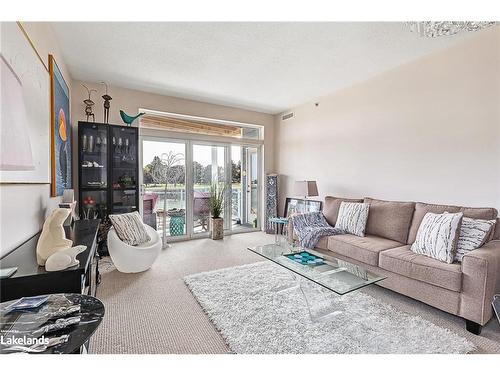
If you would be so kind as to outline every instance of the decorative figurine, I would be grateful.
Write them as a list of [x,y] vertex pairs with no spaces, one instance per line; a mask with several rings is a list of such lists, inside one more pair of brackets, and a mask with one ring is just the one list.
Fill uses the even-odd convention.
[[108,85],[104,82],[102,80],[101,85],[102,83],[105,87],[105,95],[101,96],[104,100],[104,105],[103,103],[104,109],[104,123],[107,124],[109,123],[109,116],[110,102],[112,99],[112,97],[108,95]]
[[82,84],[83,88],[84,86],[88,93],[88,98],[83,101],[86,106],[85,109],[86,121],[89,122],[89,118],[92,117],[92,121],[95,122],[95,117],[92,108],[95,103],[91,99],[91,94],[92,92],[96,92],[97,94],[97,90],[93,89],[89,89],[86,85]]
[[129,126],[138,118],[144,115],[146,113],[142,112],[135,116],[131,116],[126,114],[123,110],[120,110],[120,115],[123,121]]
[[[91,196],[87,196],[83,201],[83,209],[84,219],[87,220],[91,219],[95,219],[98,217],[98,213],[96,209],[96,203],[95,199]],[[101,183],[97,183],[94,185],[98,185]]]
[[79,260],[75,258],[78,254],[86,250],[87,246],[82,245],[78,245],[58,252],[51,255],[46,261],[45,266],[46,271],[50,272],[62,270],[74,266],[79,265]]
[[45,265],[47,259],[53,254],[59,251],[65,250],[71,247],[73,243],[73,240],[66,239],[63,223],[70,214],[72,210],[64,208],[57,208],[52,211],[49,217],[45,220],[41,234],[36,246],[36,256],[38,265],[43,266]]

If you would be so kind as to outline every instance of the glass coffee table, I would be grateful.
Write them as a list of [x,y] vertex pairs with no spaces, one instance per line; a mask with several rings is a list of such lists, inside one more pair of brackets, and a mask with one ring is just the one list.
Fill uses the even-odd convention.
[[[264,258],[277,264],[290,271],[293,278],[290,283],[279,287],[275,290],[278,294],[287,293],[295,289],[299,289],[303,296],[312,321],[321,321],[329,319],[338,314],[342,313],[335,304],[335,296],[341,296],[385,279],[385,277],[374,273],[359,266],[337,258],[332,255],[323,254],[317,251],[298,247],[290,247],[286,245],[267,244],[262,246],[250,247],[248,249]],[[318,299],[318,287],[314,292],[315,296],[309,295],[304,281],[306,279],[322,287],[319,298],[321,306],[316,310],[314,298]]]

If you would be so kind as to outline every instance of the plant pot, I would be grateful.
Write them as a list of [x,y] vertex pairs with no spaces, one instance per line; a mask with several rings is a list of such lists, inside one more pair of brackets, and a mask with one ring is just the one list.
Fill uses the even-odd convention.
[[223,239],[224,233],[224,231],[223,218],[213,218],[213,217],[210,219],[211,237],[214,240],[218,240]]

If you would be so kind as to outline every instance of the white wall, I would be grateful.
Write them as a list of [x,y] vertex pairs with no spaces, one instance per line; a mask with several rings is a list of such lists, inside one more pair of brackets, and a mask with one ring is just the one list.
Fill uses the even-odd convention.
[[452,48],[430,55],[387,72],[370,80],[319,99],[316,107],[314,101],[292,109],[296,117],[282,122],[281,116],[275,116],[275,157],[277,170],[281,175],[281,205],[286,196],[292,196],[293,180],[317,180],[321,198],[325,195],[356,197],[368,196],[393,200],[413,200],[473,206],[492,206],[500,209],[500,26],[483,32]]
[[[60,201],[60,198],[50,198],[50,185],[46,184],[29,185],[13,184],[1,184],[0,189],[0,257],[22,243],[40,230],[47,212],[56,207]],[[53,54],[71,91],[71,78],[63,60],[52,29],[48,23],[39,23],[23,22],[22,24],[42,59],[48,68],[48,55]],[[48,125],[51,119],[46,119]]]

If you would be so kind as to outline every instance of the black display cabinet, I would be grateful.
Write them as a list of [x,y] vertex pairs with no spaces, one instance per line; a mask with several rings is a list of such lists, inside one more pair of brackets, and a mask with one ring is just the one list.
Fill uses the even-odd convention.
[[133,212],[139,209],[139,198],[138,175],[139,171],[138,156],[138,128],[132,127],[79,121],[78,126],[78,143],[79,211],[81,219],[101,219],[102,227],[99,235],[101,252],[106,252],[105,241],[109,225],[108,214]]

